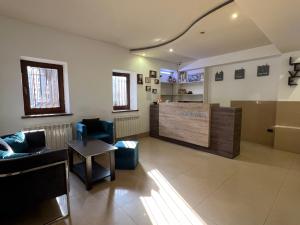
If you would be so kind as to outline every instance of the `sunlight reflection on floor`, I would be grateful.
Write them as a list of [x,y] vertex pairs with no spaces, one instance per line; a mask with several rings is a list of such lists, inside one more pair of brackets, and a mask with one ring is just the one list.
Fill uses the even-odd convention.
[[153,225],[164,225],[168,224],[173,225],[208,225],[201,218],[189,205],[177,192],[161,173],[156,169],[155,169],[148,172],[148,174],[155,182],[159,189],[159,192],[152,190],[151,192],[151,196],[144,196],[140,197],[140,198],[151,221]]

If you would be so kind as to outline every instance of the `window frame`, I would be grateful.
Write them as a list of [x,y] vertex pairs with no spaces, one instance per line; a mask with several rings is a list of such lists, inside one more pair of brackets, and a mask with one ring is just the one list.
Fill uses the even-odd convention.
[[112,76],[122,77],[126,77],[126,81],[127,95],[127,105],[121,106],[114,106],[113,104],[113,110],[115,111],[130,110],[130,75],[129,73],[113,72]]
[[[25,60],[20,60],[22,77],[23,101],[24,99],[24,111],[25,115],[34,115],[51,114],[55,114],[66,113],[65,106],[64,82],[64,76],[63,65],[40,62]],[[30,105],[29,85],[28,76],[27,66],[44,68],[53,69],[57,69],[58,79],[59,99],[60,107],[46,108],[37,108],[32,109]]]

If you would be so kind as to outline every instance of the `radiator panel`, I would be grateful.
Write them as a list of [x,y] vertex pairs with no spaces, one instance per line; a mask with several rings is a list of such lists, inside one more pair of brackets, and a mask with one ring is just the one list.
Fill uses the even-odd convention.
[[66,123],[62,124],[55,124],[39,125],[32,127],[23,129],[24,131],[39,130],[44,130],[45,132],[46,140],[46,144],[47,148],[52,149],[66,149],[68,141],[72,140],[72,124],[70,123]]
[[116,138],[121,138],[136,135],[140,133],[140,123],[139,116],[135,115],[136,116],[132,116],[116,117],[114,120],[116,132]]

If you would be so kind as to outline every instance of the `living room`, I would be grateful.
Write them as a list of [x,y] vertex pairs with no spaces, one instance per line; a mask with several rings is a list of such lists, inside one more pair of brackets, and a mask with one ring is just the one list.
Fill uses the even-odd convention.
[[[300,89],[297,85],[300,67],[300,47],[296,21],[300,19],[297,10],[300,3],[290,0],[271,3],[246,0],[226,1],[190,0],[186,2],[132,1],[126,2],[108,1],[34,1],[2,0],[0,4],[0,101],[1,105],[0,116],[1,155],[0,164],[0,189],[5,195],[1,205],[1,224],[186,224],[213,225],[299,225],[300,171],[299,129]],[[20,144],[20,138],[26,143],[26,151]],[[98,167],[97,183],[95,176]]]

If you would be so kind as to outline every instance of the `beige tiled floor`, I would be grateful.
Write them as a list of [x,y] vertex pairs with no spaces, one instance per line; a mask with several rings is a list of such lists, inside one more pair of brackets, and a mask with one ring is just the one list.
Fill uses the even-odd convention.
[[[140,139],[140,164],[135,171],[117,171],[115,182],[104,181],[97,184],[88,193],[79,179],[71,174],[71,219],[57,223],[60,225],[64,224],[83,225],[101,225],[118,224],[122,225],[181,224],[214,225],[300,225],[300,155],[274,150],[257,144],[242,142],[241,147],[241,155],[233,160],[227,159],[158,140],[151,138]],[[52,204],[45,204],[29,216],[18,218],[17,224],[41,224],[57,214],[57,208]]]

